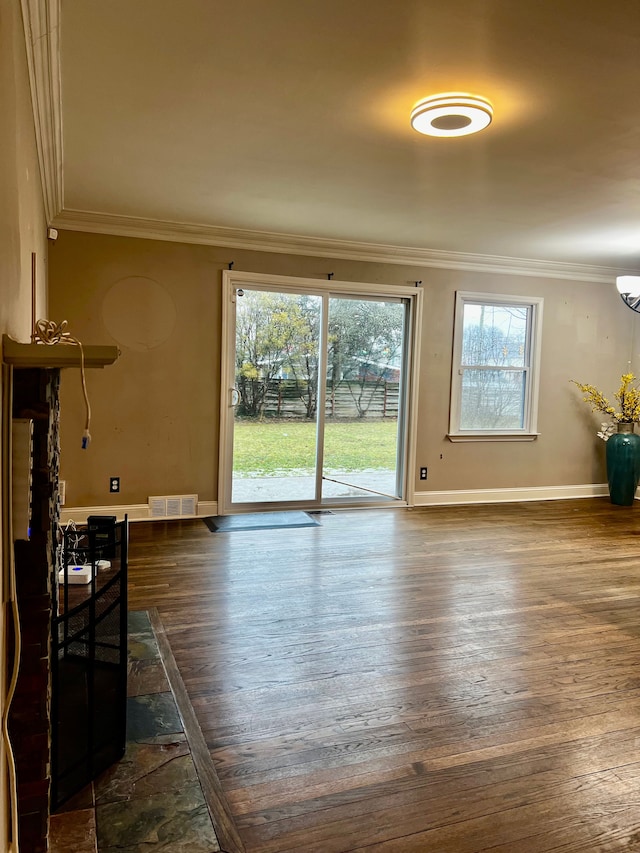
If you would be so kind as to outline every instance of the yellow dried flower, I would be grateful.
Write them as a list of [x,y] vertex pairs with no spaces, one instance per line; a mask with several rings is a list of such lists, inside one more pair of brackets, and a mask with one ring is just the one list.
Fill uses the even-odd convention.
[[616,422],[640,422],[640,389],[632,385],[636,379],[634,373],[626,373],[621,376],[620,386],[614,396],[619,405],[619,411],[614,408],[606,397],[593,385],[581,383],[575,380],[569,380],[574,384],[584,393],[583,400],[591,405],[593,411],[601,412],[609,416]]

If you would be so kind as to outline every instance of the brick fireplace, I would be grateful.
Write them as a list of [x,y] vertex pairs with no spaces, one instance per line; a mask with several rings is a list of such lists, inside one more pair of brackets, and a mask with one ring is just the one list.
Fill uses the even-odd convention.
[[59,456],[59,393],[60,371],[56,369],[18,369],[14,371],[12,417],[33,420],[33,443],[31,533],[29,540],[16,540],[14,548],[17,598],[21,630],[21,654],[19,675],[9,717],[9,729],[16,764],[19,820],[19,837],[21,849],[33,853],[46,853],[49,814],[51,726],[51,672],[50,659],[52,606],[57,526],[59,515],[58,486]]
[[[9,732],[16,765],[18,812],[18,837],[21,853],[47,853],[51,794],[51,637],[57,566],[59,507],[58,487],[60,450],[59,437],[59,388],[61,367],[80,367],[80,355],[77,347],[20,344],[3,335],[4,384],[10,389],[4,398],[3,423],[6,429],[13,419],[27,419],[33,422],[33,441],[31,471],[30,539],[16,539],[13,548],[15,567],[15,589],[20,623],[21,651],[17,682],[9,713]],[[85,367],[102,367],[115,361],[119,353],[116,347],[84,347]],[[13,626],[9,625],[8,660],[12,661],[15,644]],[[10,459],[4,457],[3,468],[9,467]]]

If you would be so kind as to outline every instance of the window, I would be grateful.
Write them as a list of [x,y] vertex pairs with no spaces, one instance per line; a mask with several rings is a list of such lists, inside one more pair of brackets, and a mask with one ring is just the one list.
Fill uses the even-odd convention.
[[543,299],[467,292],[456,292],[450,431],[448,436],[452,441],[475,440],[533,440],[536,436],[539,356]]

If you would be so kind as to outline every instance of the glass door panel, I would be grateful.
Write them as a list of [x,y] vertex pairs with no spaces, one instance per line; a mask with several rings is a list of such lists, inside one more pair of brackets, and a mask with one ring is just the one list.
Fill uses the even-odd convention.
[[317,500],[316,469],[318,433],[317,419],[322,297],[310,294],[244,289],[236,290],[235,376],[233,436],[232,504],[305,501],[309,502]]
[[325,405],[322,498],[378,499],[383,498],[399,499],[402,495],[402,410],[405,352],[406,304],[399,300],[331,296],[328,301],[326,397]]

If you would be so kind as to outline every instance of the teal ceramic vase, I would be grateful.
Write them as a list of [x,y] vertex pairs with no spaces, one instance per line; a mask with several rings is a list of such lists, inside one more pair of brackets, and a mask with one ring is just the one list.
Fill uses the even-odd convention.
[[618,423],[618,432],[610,436],[606,443],[606,462],[610,499],[613,504],[624,506],[629,506],[633,504],[638,484],[640,480],[640,435],[633,433],[634,423]]

